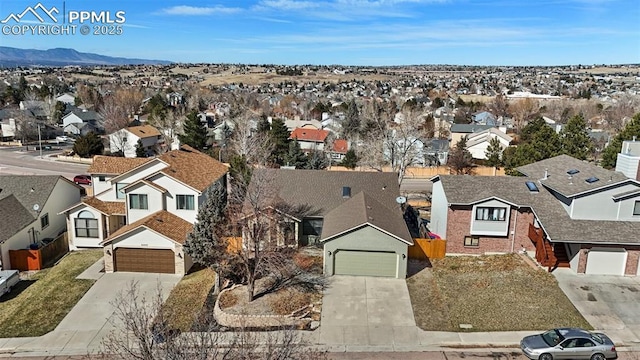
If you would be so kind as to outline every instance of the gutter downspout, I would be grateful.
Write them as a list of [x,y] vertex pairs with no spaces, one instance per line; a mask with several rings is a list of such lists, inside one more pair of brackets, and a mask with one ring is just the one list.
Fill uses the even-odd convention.
[[517,208],[516,210],[514,222],[514,227],[512,235],[512,242],[511,253],[514,253],[515,247],[515,237],[517,225],[518,212]]

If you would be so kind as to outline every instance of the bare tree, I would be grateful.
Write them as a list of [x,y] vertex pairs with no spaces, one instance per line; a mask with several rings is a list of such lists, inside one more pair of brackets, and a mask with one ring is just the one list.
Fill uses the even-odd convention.
[[134,114],[138,112],[144,98],[144,93],[140,90],[132,88],[127,89],[118,89],[113,93],[106,97],[104,99],[99,111],[100,115],[104,118],[105,122],[104,126],[107,133],[111,133],[124,128],[128,126]]
[[106,359],[117,358],[127,360],[158,360],[162,359],[187,360],[209,360],[213,359],[244,360],[253,359],[276,360],[301,359],[314,360],[327,359],[326,354],[307,347],[297,332],[289,328],[284,328],[277,332],[265,333],[250,332],[243,328],[234,332],[222,332],[206,309],[194,319],[194,331],[179,333],[171,327],[163,309],[162,290],[159,286],[153,298],[146,298],[141,294],[137,283],[131,282],[127,288],[120,292],[113,304],[115,311],[111,321],[115,328],[102,342],[99,354],[90,358],[100,357]]
[[258,133],[255,128],[250,118],[250,115],[245,113],[234,120],[235,128],[231,138],[230,147],[239,155],[244,157],[248,164],[253,164],[262,166],[266,166],[273,149],[273,146],[269,140],[268,134],[264,133]]
[[514,124],[517,132],[519,133],[526,123],[537,115],[539,111],[539,105],[537,101],[533,99],[529,98],[525,98],[516,101],[509,106],[510,112],[514,119]]

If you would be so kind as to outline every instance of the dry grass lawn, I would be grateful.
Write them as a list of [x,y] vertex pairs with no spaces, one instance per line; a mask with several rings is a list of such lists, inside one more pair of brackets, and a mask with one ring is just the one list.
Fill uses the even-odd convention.
[[0,299],[0,337],[32,337],[44,335],[54,329],[93,284],[94,280],[85,280],[76,279],[77,276],[103,256],[102,250],[88,250],[70,253],[53,267],[39,271],[26,280],[22,281],[12,289],[11,293],[7,294]]
[[180,282],[176,285],[163,305],[163,309],[168,322],[171,329],[178,329],[182,331],[190,331],[205,305],[207,301],[208,297],[214,286],[216,276],[214,271],[208,268],[204,268],[193,272],[183,277]]
[[407,281],[417,325],[424,330],[439,331],[461,331],[460,324],[470,324],[474,327],[469,331],[498,331],[543,330],[563,326],[571,326],[591,328],[588,323],[575,308],[558,286],[553,275],[527,265],[519,255],[508,255],[472,257],[449,257],[432,261],[434,268],[427,268],[410,277]]

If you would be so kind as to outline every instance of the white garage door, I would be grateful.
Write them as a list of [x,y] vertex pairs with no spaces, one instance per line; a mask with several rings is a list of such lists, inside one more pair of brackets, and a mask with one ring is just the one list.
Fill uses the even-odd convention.
[[593,248],[588,252],[587,259],[586,274],[603,275],[624,275],[626,265],[627,255],[626,250],[621,248]]

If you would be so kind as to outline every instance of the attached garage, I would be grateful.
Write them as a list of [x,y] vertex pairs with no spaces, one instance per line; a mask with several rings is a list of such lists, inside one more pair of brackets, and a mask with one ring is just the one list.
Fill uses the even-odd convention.
[[334,275],[341,275],[376,276],[381,277],[397,277],[398,261],[398,255],[393,252],[365,251],[343,250],[341,249],[336,251],[334,258]]
[[155,249],[125,248],[119,247],[114,250],[114,270],[120,272],[135,272],[158,273],[175,273],[175,256],[173,251],[168,249]]
[[587,261],[585,273],[595,275],[624,275],[627,261],[627,251],[623,248],[601,248],[595,247],[590,249],[587,255]]

